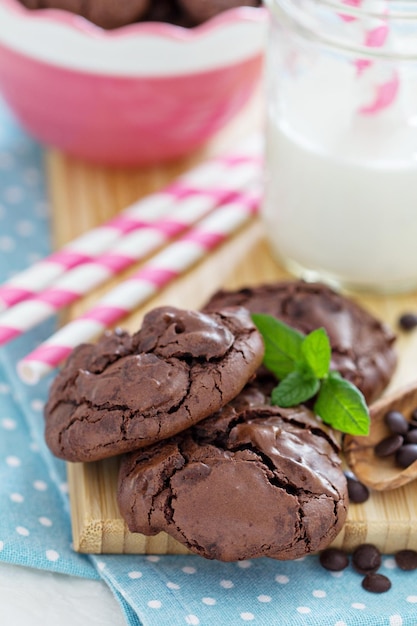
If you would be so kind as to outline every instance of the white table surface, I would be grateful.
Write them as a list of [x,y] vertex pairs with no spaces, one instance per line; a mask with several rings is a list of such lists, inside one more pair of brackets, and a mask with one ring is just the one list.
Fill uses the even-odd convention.
[[6,564],[0,562],[0,626],[127,626],[124,617],[118,603],[104,582],[84,579]]

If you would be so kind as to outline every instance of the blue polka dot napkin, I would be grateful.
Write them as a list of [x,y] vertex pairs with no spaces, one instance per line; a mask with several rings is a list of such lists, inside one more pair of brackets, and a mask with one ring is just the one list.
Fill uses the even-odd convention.
[[[381,572],[389,576],[392,582],[390,591],[380,595],[367,592],[361,588],[362,577],[350,568],[333,574],[321,568],[315,555],[293,562],[282,562],[266,559],[229,563],[209,561],[195,556],[122,556],[110,555],[90,556],[77,554],[72,550],[65,466],[50,454],[43,440],[43,407],[51,377],[35,387],[28,387],[17,378],[15,363],[51,333],[54,322],[48,322],[0,349],[0,559],[7,562],[89,578],[101,578],[109,585],[118,601],[129,626],[240,625],[245,624],[287,626],[417,626],[417,572],[407,573],[398,569],[392,556],[384,556]],[[46,197],[42,150],[18,126],[0,101],[0,282],[47,254],[50,248],[48,223],[49,209]]]

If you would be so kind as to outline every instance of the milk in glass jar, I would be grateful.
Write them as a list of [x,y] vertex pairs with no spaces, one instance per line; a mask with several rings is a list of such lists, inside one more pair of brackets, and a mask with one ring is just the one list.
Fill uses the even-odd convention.
[[319,279],[348,288],[387,292],[401,291],[417,287],[417,0],[266,0],[271,19],[266,65],[267,87],[267,145],[265,196],[262,212],[267,234],[276,255],[293,272],[308,279]]

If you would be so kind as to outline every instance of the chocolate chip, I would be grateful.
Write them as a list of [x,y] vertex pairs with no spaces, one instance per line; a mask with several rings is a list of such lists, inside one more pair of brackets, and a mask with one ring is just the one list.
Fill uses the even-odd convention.
[[347,554],[343,550],[336,548],[329,548],[320,553],[319,559],[320,563],[325,569],[332,571],[340,571],[346,568],[349,562]]
[[406,443],[410,443],[417,444],[417,429],[413,429],[409,431],[405,437],[405,439]]
[[417,551],[409,549],[401,550],[395,554],[395,560],[398,566],[401,570],[409,571],[417,569]]
[[396,454],[396,463],[401,467],[405,468],[411,465],[415,461],[417,460],[417,444],[413,443],[408,443],[403,445],[402,445]]
[[375,447],[374,451],[377,457],[386,457],[391,455],[395,453],[402,447],[404,440],[403,436],[398,434],[394,434],[381,440]]
[[417,314],[409,312],[401,315],[398,321],[399,326],[402,330],[409,331],[413,329],[417,326]]
[[384,575],[376,573],[368,573],[364,578],[362,582],[362,587],[366,590],[370,592],[377,593],[383,593],[387,591],[391,588],[391,582],[389,578]]
[[351,503],[362,503],[366,501],[369,497],[369,489],[355,477],[350,475],[346,476],[348,491],[349,499]]
[[409,429],[409,424],[407,420],[404,415],[400,412],[395,410],[391,410],[386,413],[384,417],[385,423],[393,434],[398,434],[403,435],[407,433]]
[[354,567],[359,573],[366,574],[377,571],[381,563],[381,554],[378,548],[372,544],[360,544],[354,551],[352,555],[352,562]]

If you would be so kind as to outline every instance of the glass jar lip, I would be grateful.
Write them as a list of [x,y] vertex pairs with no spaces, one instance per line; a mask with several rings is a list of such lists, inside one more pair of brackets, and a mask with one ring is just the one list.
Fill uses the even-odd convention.
[[[386,9],[379,12],[362,10],[363,0],[264,0],[265,5],[269,11],[271,16],[282,20],[296,31],[301,38],[312,41],[333,51],[338,50],[349,56],[372,60],[394,61],[415,63],[417,59],[417,0],[377,0],[366,7],[378,5]],[[332,29],[322,29],[325,22],[324,15],[341,18],[340,22],[356,21],[363,25],[364,32],[369,21],[378,22],[389,30],[391,40],[395,39],[395,45],[370,45],[355,40],[345,33],[343,37]],[[395,3],[398,8],[414,6],[414,11],[396,11],[392,13],[389,9]],[[404,31],[408,33],[403,41]]]
[[[398,20],[405,21],[413,21],[417,22],[417,0],[376,0],[375,2],[363,4],[362,0],[311,0],[311,4],[326,7],[332,10],[336,13],[342,14],[354,18],[375,18],[384,19],[390,22]],[[263,0],[267,7],[273,11],[273,7],[280,4],[280,0]]]

